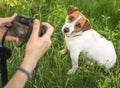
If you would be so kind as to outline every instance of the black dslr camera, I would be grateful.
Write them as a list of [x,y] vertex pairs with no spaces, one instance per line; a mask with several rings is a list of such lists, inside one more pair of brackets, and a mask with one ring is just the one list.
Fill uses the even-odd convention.
[[[19,40],[23,42],[27,42],[32,32],[33,24],[33,20],[35,20],[31,18],[26,16],[18,16],[15,18],[16,19],[12,21],[12,25],[6,28],[10,29],[9,30],[8,35],[11,35],[19,38]],[[38,36],[42,36],[46,31],[46,28],[45,27],[41,25],[40,28],[40,32],[39,30]]]

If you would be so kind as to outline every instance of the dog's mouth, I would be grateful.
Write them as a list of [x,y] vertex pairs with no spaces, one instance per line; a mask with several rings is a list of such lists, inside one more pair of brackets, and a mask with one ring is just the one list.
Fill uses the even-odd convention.
[[72,35],[68,34],[65,34],[65,36],[70,37]]
[[62,32],[64,35],[69,37],[70,36],[74,34],[75,32],[73,27],[75,26],[68,25],[70,26],[66,25],[68,26],[63,26],[62,31]]
[[67,37],[74,37],[82,35],[81,34],[81,32],[75,33],[77,32],[73,31],[70,33],[62,33]]
[[73,31],[69,33],[65,33],[66,37],[67,36],[75,35],[75,31]]

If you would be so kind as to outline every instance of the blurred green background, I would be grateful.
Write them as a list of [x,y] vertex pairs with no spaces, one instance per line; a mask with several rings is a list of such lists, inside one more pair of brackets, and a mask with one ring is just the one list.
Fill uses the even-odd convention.
[[[39,19],[42,22],[48,22],[53,25],[55,29],[52,38],[52,46],[40,60],[39,63],[39,67],[37,75],[37,78],[34,85],[35,88],[120,88],[120,65],[119,67],[120,61],[120,30],[120,0],[62,0],[11,0],[0,0],[0,17],[7,17],[13,15],[14,12],[16,12],[20,15],[25,15],[30,16],[30,17]],[[97,66],[93,66],[86,64],[84,60],[80,61],[79,62],[79,67],[75,75],[69,76],[66,74],[69,69],[71,66],[71,61],[68,53],[63,56],[59,55],[59,51],[64,48],[65,44],[64,38],[61,32],[61,29],[64,23],[66,15],[66,10],[69,5],[73,5],[79,9],[90,21],[92,25],[93,29],[94,29],[100,33],[108,39],[112,41],[115,47],[117,55],[118,56],[116,64],[111,70],[107,71],[104,70],[104,68]],[[12,53],[13,53],[11,57],[8,61],[8,69],[9,79],[13,76],[16,70],[16,68],[21,62],[24,55],[25,45],[22,47],[18,47],[19,43],[11,42],[6,41],[6,46],[10,47],[12,49]],[[32,79],[29,79],[25,87],[26,88],[31,88],[31,85]]]

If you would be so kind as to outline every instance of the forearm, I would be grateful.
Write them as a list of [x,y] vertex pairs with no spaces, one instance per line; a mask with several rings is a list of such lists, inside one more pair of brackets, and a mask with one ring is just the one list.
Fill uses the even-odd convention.
[[[5,87],[6,88],[24,88],[25,85],[28,79],[28,76],[23,72],[19,70],[17,70],[17,71],[10,81],[9,81]],[[37,62],[35,61],[31,61],[29,60],[28,62],[28,59],[24,58],[24,60],[20,66],[21,67],[23,68],[30,73],[32,73],[32,72],[35,67]],[[32,57],[31,56],[31,58],[32,58]]]
[[26,74],[18,70],[12,78],[4,88],[24,88],[26,81],[27,83],[28,78]]

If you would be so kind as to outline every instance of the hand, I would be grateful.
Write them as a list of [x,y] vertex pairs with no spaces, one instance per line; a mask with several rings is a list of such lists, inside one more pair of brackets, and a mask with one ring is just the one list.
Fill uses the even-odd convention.
[[[39,20],[34,20],[33,29],[32,33],[28,42],[27,43],[25,54],[23,61],[21,65],[21,67],[25,69],[26,70],[31,73],[35,67],[37,62],[38,62],[39,58],[48,50],[51,44],[51,42],[50,38],[53,32],[53,28],[54,29],[50,24],[46,23],[42,23],[42,25],[46,27],[47,29],[46,33],[41,37],[38,36],[40,25],[40,24]],[[17,70],[17,72],[15,74],[5,87],[6,88],[24,88],[25,84],[26,83],[28,78],[26,74],[21,71]]]
[[33,29],[32,33],[28,42],[27,43],[25,54],[24,60],[21,66],[23,67],[30,72],[33,70],[37,63],[39,59],[49,48],[51,44],[51,42],[50,38],[52,34],[54,29],[50,24],[44,22],[41,24],[47,28],[47,29],[45,34],[41,37],[38,36],[40,25],[40,24],[39,20],[34,20]]
[[[17,13],[14,13],[14,15],[10,17],[4,18],[0,18],[0,40],[1,40],[3,36],[7,29],[5,26],[8,25],[10,25],[13,20],[14,20],[17,15]],[[7,34],[6,39],[6,40],[13,41],[19,41],[19,39],[15,37],[11,36],[8,36]]]

